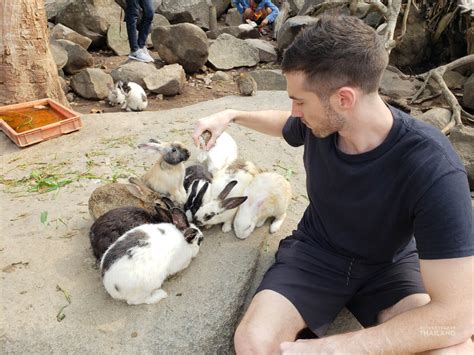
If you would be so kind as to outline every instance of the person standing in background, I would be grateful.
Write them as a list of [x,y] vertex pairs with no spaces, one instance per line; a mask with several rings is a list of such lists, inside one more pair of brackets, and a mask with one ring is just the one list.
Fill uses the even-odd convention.
[[154,14],[152,0],[126,0],[125,19],[127,30],[130,49],[130,53],[128,57],[133,60],[136,60],[142,62],[154,62],[154,59],[150,55],[145,45],[147,37],[149,33]]

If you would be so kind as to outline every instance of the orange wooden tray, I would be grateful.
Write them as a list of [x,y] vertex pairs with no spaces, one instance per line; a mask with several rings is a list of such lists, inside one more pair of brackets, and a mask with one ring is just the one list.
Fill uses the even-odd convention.
[[0,107],[0,113],[13,112],[27,108],[32,108],[39,105],[47,106],[58,115],[60,116],[60,121],[21,132],[17,132],[8,124],[4,120],[0,119],[0,128],[17,146],[22,147],[28,146],[49,139],[78,130],[83,127],[79,114],[67,108],[51,99],[47,98],[39,100]]

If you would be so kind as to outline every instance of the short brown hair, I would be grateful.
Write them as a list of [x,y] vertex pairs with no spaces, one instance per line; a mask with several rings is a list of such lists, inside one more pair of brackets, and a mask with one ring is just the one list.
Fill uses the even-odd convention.
[[378,90],[382,74],[388,63],[388,53],[385,49],[383,39],[369,26],[354,16],[338,16],[322,15],[316,23],[300,32],[284,54],[282,64],[282,69],[284,73],[300,71],[306,75],[306,86],[320,96],[328,96],[335,90],[343,86],[353,86],[358,87],[366,93],[371,93]]

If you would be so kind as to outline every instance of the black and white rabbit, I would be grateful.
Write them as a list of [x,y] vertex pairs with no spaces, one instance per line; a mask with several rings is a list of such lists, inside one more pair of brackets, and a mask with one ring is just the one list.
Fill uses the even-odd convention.
[[126,98],[122,90],[122,86],[123,82],[121,80],[114,84],[116,85],[110,84],[107,85],[109,90],[108,97],[108,101],[111,106],[122,105],[126,102]]
[[[171,223],[172,219],[169,210],[164,209],[158,205],[155,205],[156,211],[155,215],[142,208],[131,206],[116,208],[107,212],[98,218],[92,225],[89,234],[92,250],[95,257],[100,260],[107,249],[119,238],[128,231],[140,225],[152,223]],[[173,208],[172,201],[163,196],[163,200],[168,202],[169,209]]]
[[210,197],[210,191],[209,187],[211,182],[212,182],[213,176],[203,164],[195,164],[194,165],[188,166],[185,171],[184,185],[187,195],[187,199],[184,205],[184,210],[190,222],[197,210],[201,207],[203,203],[207,203]]
[[125,101],[121,108],[127,111],[142,111],[146,109],[148,104],[147,96],[143,88],[139,84],[132,82],[124,82],[121,87],[123,93],[125,97]]
[[183,211],[174,207],[171,211],[173,223],[145,224],[130,230],[118,239],[103,255],[101,263],[101,273],[104,286],[108,293],[115,299],[124,300],[131,305],[157,303],[168,295],[161,287],[166,278],[186,268],[198,253],[203,236],[200,230],[193,225],[189,224]]

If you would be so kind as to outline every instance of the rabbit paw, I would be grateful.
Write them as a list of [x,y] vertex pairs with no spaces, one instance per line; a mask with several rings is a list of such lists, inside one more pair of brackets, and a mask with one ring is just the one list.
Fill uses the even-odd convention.
[[232,229],[232,224],[227,222],[223,224],[222,228],[222,232],[226,233],[231,231]]

